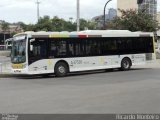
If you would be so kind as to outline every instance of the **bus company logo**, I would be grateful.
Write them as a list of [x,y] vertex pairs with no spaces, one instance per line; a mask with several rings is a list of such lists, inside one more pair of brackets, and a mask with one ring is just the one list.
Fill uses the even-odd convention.
[[18,120],[18,115],[10,114],[2,114],[2,119],[0,120]]

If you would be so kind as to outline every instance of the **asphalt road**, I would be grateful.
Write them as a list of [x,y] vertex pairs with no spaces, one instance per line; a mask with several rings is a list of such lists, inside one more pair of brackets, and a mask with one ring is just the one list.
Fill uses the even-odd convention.
[[100,71],[87,74],[82,73],[73,75],[63,78],[56,78],[52,76],[48,78],[34,77],[22,77],[4,78],[0,78],[0,113],[160,113],[160,68],[140,68],[136,69],[133,69],[129,71],[119,71],[109,72]]

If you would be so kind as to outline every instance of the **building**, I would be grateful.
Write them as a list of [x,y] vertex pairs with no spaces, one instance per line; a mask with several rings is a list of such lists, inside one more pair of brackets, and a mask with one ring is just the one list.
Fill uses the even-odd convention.
[[[145,9],[145,10],[147,13],[152,15],[154,17],[152,18],[156,20],[157,8],[157,0],[117,0],[117,8],[120,9],[126,10],[129,9],[135,9],[140,10]],[[121,16],[121,14],[118,10],[118,14],[116,15]]]
[[[115,16],[116,18],[117,14],[117,10],[113,8],[110,8],[108,11],[108,12],[105,16],[106,22],[113,20]],[[92,21],[97,22],[97,24],[98,28],[96,29],[99,29],[103,27],[104,17],[103,18],[104,15],[100,15],[95,17],[94,18],[93,16]]]
[[1,47],[0,50],[2,50],[2,45],[4,45],[6,39],[8,39],[12,37],[12,35],[10,34],[14,33],[18,33],[23,32],[23,29],[19,26],[21,25],[15,24],[9,24],[8,29],[5,31],[3,30],[1,25],[3,21],[0,20],[0,43]]
[[152,15],[154,20],[156,20],[157,10],[157,0],[137,0],[138,8],[139,10],[143,10],[143,8],[146,12],[147,13]]
[[[111,8],[107,11],[109,12],[105,15],[105,19],[108,20],[113,20],[113,18],[117,16],[117,10],[113,8]],[[100,15],[92,18],[93,21],[98,19],[103,20],[103,15]]]
[[18,33],[24,32],[23,31],[23,30],[20,25],[16,24],[11,24],[10,26],[9,24],[9,29],[10,33],[15,33],[13,32]]
[[[137,0],[117,0],[117,9],[121,9],[125,10],[132,9],[138,9],[138,7]],[[119,10],[117,12],[118,17],[119,16],[121,16],[121,14]]]
[[[5,33],[20,33],[20,32],[23,32],[23,29],[20,27],[20,25],[17,24],[9,24],[8,29],[5,31]],[[2,29],[1,25],[0,25],[0,33],[4,33],[4,31]],[[1,23],[0,23],[1,24]]]

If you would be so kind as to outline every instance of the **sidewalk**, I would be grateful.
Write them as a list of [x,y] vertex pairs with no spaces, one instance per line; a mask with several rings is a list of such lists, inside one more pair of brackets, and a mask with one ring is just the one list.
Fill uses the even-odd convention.
[[4,63],[0,63],[0,74],[10,74],[11,72],[11,63],[9,62],[2,62]]
[[148,62],[144,65],[139,65],[131,67],[134,68],[160,68],[160,59],[157,59],[157,61],[156,59],[154,63],[154,61],[150,62]]
[[0,74],[4,74],[7,73],[7,74],[11,72],[11,64],[10,59],[12,58],[4,56],[0,56]]

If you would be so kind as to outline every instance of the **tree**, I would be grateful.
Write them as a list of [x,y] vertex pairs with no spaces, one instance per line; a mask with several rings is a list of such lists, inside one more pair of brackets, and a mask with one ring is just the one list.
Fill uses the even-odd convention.
[[26,24],[22,22],[19,22],[15,24],[21,25],[20,26],[24,31],[26,31],[28,25],[26,25]]
[[41,17],[38,22],[35,26],[35,28],[33,28],[35,32],[36,31],[52,31],[52,22],[49,16],[43,16],[45,17]]
[[96,29],[96,23],[91,21],[88,21],[84,19],[80,19],[80,30],[83,30],[88,29],[92,30]]
[[72,18],[69,19],[69,21],[67,21],[63,19],[56,16],[52,19],[53,31],[75,31],[76,29],[76,23],[74,22],[72,22]]
[[[19,24],[24,30],[25,31],[60,31],[58,32],[63,31],[67,31],[71,32],[72,31],[76,31],[76,22],[73,22],[73,18],[69,18],[69,20],[68,21],[63,19],[56,16],[55,16],[52,18],[51,18],[48,16],[43,16],[45,17],[41,17],[38,22],[37,24],[29,24],[27,25],[22,22],[19,22]],[[91,21],[88,21],[84,19],[80,19],[80,21],[81,25],[80,30],[91,29],[96,29],[96,23]]]
[[5,43],[6,35],[5,35],[8,31],[9,33],[9,23],[8,23],[4,21],[2,21],[1,26],[1,28],[3,32],[4,36],[3,41],[5,45]]
[[[118,10],[120,11],[122,15],[120,17],[116,17],[110,24],[109,22],[109,26],[110,28],[115,29],[120,29],[124,30],[137,31],[152,32],[157,30],[158,28],[158,22],[155,20],[153,20],[153,16],[152,16],[148,14],[143,10],[139,10],[139,11],[131,9],[129,10]],[[108,28],[108,27],[106,28],[107,30]]]
[[64,31],[65,20],[63,19],[58,18],[60,17],[54,16],[52,20],[53,29],[52,27],[53,31]]
[[2,21],[1,26],[3,32],[5,33],[9,31],[9,23],[8,23],[4,21]]

